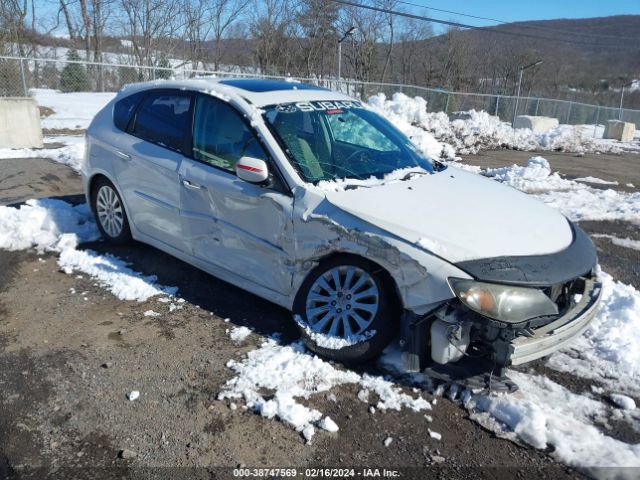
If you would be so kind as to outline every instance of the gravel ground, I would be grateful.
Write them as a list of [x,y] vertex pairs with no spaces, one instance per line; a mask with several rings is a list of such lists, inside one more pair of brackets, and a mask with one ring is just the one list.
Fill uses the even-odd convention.
[[[317,434],[312,445],[306,445],[300,435],[280,422],[267,420],[215,398],[232,372],[224,366],[229,359],[238,358],[261,343],[259,334],[281,333],[284,342],[296,337],[286,311],[197,270],[153,248],[139,244],[115,248],[99,242],[85,247],[112,253],[131,262],[136,271],[158,275],[160,283],[177,286],[184,301],[171,313],[167,305],[153,298],[144,303],[120,301],[85,277],[60,273],[54,255],[0,251],[0,389],[0,478],[156,478],[230,478],[231,472],[216,467],[268,467],[342,466],[402,468],[403,478],[524,478],[528,477],[581,478],[580,473],[554,463],[548,452],[535,450],[503,440],[472,422],[463,408],[444,398],[434,406],[431,423],[420,413],[409,411],[369,414],[368,405],[357,400],[355,387],[333,388],[337,402],[318,395],[307,402],[334,418],[341,425],[338,434]],[[11,204],[36,196],[81,194],[80,178],[66,167],[44,160],[1,160],[0,203]],[[616,246],[604,237],[596,239],[603,269],[639,287],[638,252]],[[591,222],[582,225],[590,232],[640,238],[624,224]],[[230,341],[227,330],[235,325],[246,325],[256,331],[240,346]],[[576,169],[575,157],[545,154],[555,168],[565,162]],[[592,157],[586,156],[584,172],[575,171],[575,175],[615,179],[591,170]],[[564,374],[554,379],[578,391],[581,381]],[[428,428],[443,434],[440,442],[429,437]],[[140,398],[130,402],[125,395],[139,389]],[[143,312],[152,308],[160,317],[144,317]],[[386,448],[382,442],[390,435],[395,440]],[[503,152],[496,152],[495,163],[506,157]],[[620,161],[631,162],[639,156],[624,156]],[[517,161],[511,157],[500,165]],[[482,164],[474,156],[470,163]]]

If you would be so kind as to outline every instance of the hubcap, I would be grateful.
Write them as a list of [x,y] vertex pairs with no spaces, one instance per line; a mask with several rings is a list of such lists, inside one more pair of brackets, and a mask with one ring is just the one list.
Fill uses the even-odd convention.
[[316,332],[338,337],[345,338],[362,333],[370,326],[376,315],[379,305],[379,293],[377,285],[371,275],[364,270],[354,266],[339,266],[331,269],[322,274],[312,285],[308,294],[306,302],[306,315],[309,327]]
[[99,221],[104,230],[110,237],[115,238],[119,236],[122,231],[124,220],[123,210],[119,199],[115,191],[109,186],[102,186],[98,192],[96,202],[96,210]]

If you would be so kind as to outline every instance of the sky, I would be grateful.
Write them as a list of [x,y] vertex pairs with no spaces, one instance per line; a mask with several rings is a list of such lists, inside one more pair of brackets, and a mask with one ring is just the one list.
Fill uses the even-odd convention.
[[631,14],[640,14],[640,0],[535,0],[531,1],[513,0],[406,0],[411,3],[432,7],[428,12],[422,9],[403,4],[403,8],[412,10],[413,12],[445,20],[453,20],[463,23],[480,26],[494,25],[497,23],[485,20],[470,18],[432,10],[436,8],[510,22],[515,21],[567,18],[583,18]]

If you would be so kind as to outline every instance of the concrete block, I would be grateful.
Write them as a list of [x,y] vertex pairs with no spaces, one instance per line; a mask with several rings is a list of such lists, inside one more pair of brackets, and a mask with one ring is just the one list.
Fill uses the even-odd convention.
[[43,145],[43,141],[39,110],[35,99],[28,97],[7,97],[5,98],[0,98],[0,148],[41,148]]
[[624,142],[628,142],[632,141],[635,135],[636,128],[634,123],[620,121],[618,120],[608,120],[603,137],[606,139],[615,139]]
[[459,120],[470,120],[472,117],[471,113],[470,113],[466,111],[457,111],[450,113],[449,116],[450,121]]
[[560,122],[556,118],[540,116],[533,116],[521,115],[516,117],[514,123],[514,128],[518,129],[521,128],[527,128],[531,130],[535,133],[544,133],[558,126]]

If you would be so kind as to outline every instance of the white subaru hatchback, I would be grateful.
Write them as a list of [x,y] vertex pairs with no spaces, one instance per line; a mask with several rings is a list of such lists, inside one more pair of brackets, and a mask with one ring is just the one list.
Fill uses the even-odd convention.
[[596,262],[595,248],[583,231],[556,211],[514,189],[425,157],[390,123],[357,100],[337,92],[298,83],[247,79],[227,80],[197,79],[143,83],[125,87],[95,118],[88,130],[84,182],[86,194],[105,240],[120,243],[133,239],[150,244],[245,290],[292,310],[307,345],[317,353],[342,361],[364,361],[377,355],[397,336],[406,368],[448,378],[480,378],[489,370],[501,378],[504,368],[549,355],[586,329],[600,298],[601,288],[593,273]]

